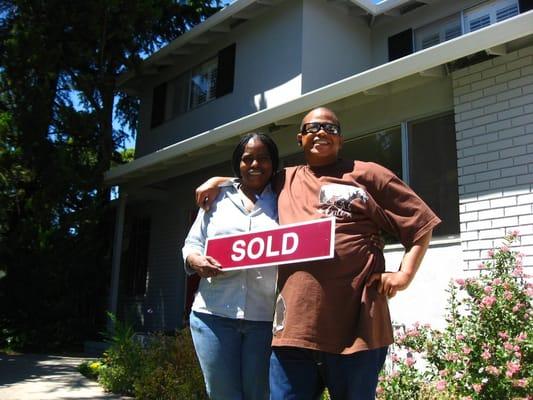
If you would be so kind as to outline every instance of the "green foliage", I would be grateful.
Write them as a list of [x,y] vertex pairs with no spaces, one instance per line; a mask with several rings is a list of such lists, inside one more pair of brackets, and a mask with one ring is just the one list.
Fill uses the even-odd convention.
[[152,337],[148,346],[144,353],[142,373],[134,385],[136,398],[151,400],[167,399],[172,400],[198,400],[207,399],[203,377],[196,357],[189,330],[185,329],[171,336],[156,335]]
[[[157,334],[150,336],[146,347],[141,346],[135,335],[131,325],[117,321],[113,315],[109,314],[114,326],[113,333],[106,334],[111,347],[104,353],[103,361],[96,366],[98,377],[98,381],[103,387],[112,392],[133,395],[137,398],[148,400],[198,400],[207,399],[201,370],[197,361],[189,330],[183,330],[172,336]],[[79,367],[87,372],[93,364],[89,364]]]
[[103,365],[99,371],[98,382],[108,390],[116,393],[133,394],[133,385],[140,375],[142,366],[142,348],[138,341],[135,340],[135,331],[131,325],[117,320],[113,314],[108,313],[108,317],[111,319],[113,327],[111,331],[106,333],[107,340],[110,345],[109,349],[104,353]]
[[113,129],[114,118],[135,132],[139,102],[118,91],[117,77],[128,68],[135,69],[142,58],[178,36],[217,10],[218,1],[126,0],[74,2],[58,0],[29,1],[19,0],[3,0],[0,4],[0,174],[0,324],[0,345],[35,351],[77,346],[84,340],[95,338],[105,321],[102,317],[107,297],[114,216],[108,189],[103,183],[103,174],[114,163],[127,162],[131,153],[120,154],[120,148],[128,134],[126,129]]
[[[496,251],[489,251],[490,261],[480,265],[480,274],[477,278],[458,279],[450,283],[447,316],[447,328],[442,332],[427,326],[416,325],[397,338],[397,344],[402,347],[403,356],[392,354],[392,367],[381,376],[378,390],[380,399],[407,399],[417,398],[479,400],[525,398],[533,389],[533,378],[531,374],[533,367],[533,335],[532,284],[528,282],[523,270],[521,256],[509,248],[517,239],[517,232],[511,232],[505,239],[505,243]],[[415,368],[415,363],[426,364],[420,370]],[[425,390],[426,395],[415,396]],[[434,393],[427,398],[428,391]]]
[[88,360],[90,361],[85,361],[81,364],[78,366],[77,370],[83,375],[88,378],[92,380],[97,380],[100,374],[100,369],[101,369],[103,365],[101,361],[95,360]]

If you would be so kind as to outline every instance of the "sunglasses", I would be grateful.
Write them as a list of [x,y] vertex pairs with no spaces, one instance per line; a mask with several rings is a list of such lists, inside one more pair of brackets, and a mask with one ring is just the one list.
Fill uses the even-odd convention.
[[339,125],[331,123],[309,122],[311,123],[306,123],[302,125],[301,132],[303,134],[313,133],[318,133],[321,129],[328,134],[335,135],[341,135],[341,130]]

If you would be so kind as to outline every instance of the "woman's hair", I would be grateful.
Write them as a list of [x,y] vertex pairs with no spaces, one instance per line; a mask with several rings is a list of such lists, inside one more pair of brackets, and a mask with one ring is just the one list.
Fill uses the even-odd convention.
[[240,168],[240,164],[242,156],[244,152],[245,147],[251,138],[258,138],[267,148],[271,159],[272,165],[272,170],[274,175],[277,172],[279,164],[279,158],[278,149],[276,145],[272,139],[268,136],[262,133],[250,132],[240,138],[240,140],[233,152],[232,159],[232,167],[235,175],[239,178],[241,178]]

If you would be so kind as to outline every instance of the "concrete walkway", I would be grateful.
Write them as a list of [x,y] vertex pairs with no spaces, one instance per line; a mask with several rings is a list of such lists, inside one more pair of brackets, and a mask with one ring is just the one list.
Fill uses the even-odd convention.
[[123,397],[106,393],[97,383],[86,378],[77,371],[77,366],[86,359],[79,357],[71,357],[29,354],[21,355],[8,355],[0,352],[0,400],[63,400],[86,399],[127,399]]

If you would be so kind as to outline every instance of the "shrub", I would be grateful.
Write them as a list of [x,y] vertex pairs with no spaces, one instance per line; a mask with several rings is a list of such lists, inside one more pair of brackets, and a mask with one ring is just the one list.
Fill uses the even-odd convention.
[[103,365],[101,361],[93,360],[88,360],[90,361],[85,361],[81,364],[77,368],[80,373],[86,377],[93,380],[97,380],[100,373],[100,370],[102,366]]
[[[533,388],[533,380],[531,376],[533,353],[533,315],[531,298],[533,293],[533,288],[523,270],[521,256],[509,248],[517,239],[517,232],[506,235],[504,245],[495,251],[489,251],[490,261],[480,265],[480,274],[477,278],[457,279],[450,283],[446,320],[447,325],[443,332],[436,330],[427,325],[421,326],[417,324],[397,337],[398,353],[391,356],[392,366],[381,376],[378,391],[378,399],[452,399],[475,400],[527,398]],[[416,368],[416,363],[423,364],[420,368]]]
[[86,362],[78,368],[85,376],[93,374],[97,377],[98,381],[106,390],[116,393],[131,395],[144,400],[200,400],[207,399],[202,373],[197,360],[189,330],[185,329],[172,336],[166,336],[162,334],[155,334],[148,337],[147,344],[143,348],[131,325],[118,321],[113,314],[109,314],[114,326],[113,334],[106,334],[110,347],[105,353],[101,362]]
[[189,329],[185,329],[172,336],[154,335],[143,355],[143,363],[142,372],[135,384],[135,397],[148,400],[164,399],[173,400],[198,400],[207,399],[203,377],[195,353]]
[[134,382],[140,377],[142,362],[142,350],[141,346],[135,339],[135,333],[133,327],[129,324],[118,321],[113,314],[108,313],[109,318],[113,321],[113,331],[106,334],[107,340],[111,345],[104,353],[102,365],[99,370],[98,382],[107,390],[112,392],[133,395]]

